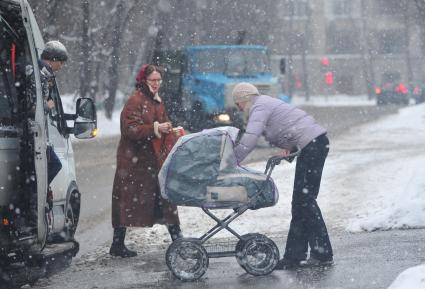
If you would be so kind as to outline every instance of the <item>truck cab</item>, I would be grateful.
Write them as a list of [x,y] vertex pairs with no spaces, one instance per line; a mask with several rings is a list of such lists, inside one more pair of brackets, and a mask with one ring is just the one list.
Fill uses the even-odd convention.
[[[97,124],[95,107],[92,99],[82,98],[77,100],[75,114],[64,114],[58,87],[54,86],[51,91],[51,97],[55,104],[54,109],[47,109],[45,97],[42,90],[42,79],[39,66],[39,57],[44,47],[44,42],[32,11],[26,0],[1,0],[0,5],[0,157],[1,168],[0,173],[0,271],[12,263],[34,262],[38,257],[42,259],[49,255],[67,251],[75,255],[78,250],[78,243],[73,239],[78,221],[80,206],[80,193],[76,182],[74,158],[71,142],[71,135],[80,138],[91,138],[95,136]],[[48,160],[47,149],[48,145],[52,148],[62,164],[62,168],[49,186],[47,180]]]
[[224,125],[232,125],[240,128],[244,125],[241,117],[237,111],[231,95],[234,86],[240,82],[249,82],[257,86],[261,94],[265,94],[288,101],[287,97],[283,95],[278,77],[272,75],[270,64],[270,57],[267,47],[258,45],[201,45],[188,47],[176,52],[157,53],[153,62],[166,68],[164,87],[165,102],[171,103],[168,107],[172,115],[180,115],[185,121],[188,128],[194,132],[205,128]]

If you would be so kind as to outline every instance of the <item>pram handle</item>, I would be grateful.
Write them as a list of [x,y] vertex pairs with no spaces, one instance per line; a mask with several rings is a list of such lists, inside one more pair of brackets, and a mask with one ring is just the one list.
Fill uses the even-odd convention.
[[264,174],[268,174],[270,175],[275,166],[280,164],[282,160],[285,160],[289,162],[293,162],[291,161],[300,154],[301,150],[301,149],[298,145],[295,152],[292,152],[288,155],[283,157],[281,156],[273,156],[269,158],[267,164],[266,163],[266,168]]

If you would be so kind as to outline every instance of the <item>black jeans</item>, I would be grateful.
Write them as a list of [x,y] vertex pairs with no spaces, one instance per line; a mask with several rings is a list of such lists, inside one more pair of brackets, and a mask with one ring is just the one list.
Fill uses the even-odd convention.
[[321,211],[316,201],[319,192],[322,173],[324,165],[329,149],[329,140],[325,134],[318,137],[311,142],[303,149],[298,157],[296,167],[294,186],[292,201],[292,218],[287,239],[284,258],[293,261],[298,261],[306,259],[309,245],[310,247],[310,256],[323,261],[332,259],[333,253],[326,226],[322,216]]

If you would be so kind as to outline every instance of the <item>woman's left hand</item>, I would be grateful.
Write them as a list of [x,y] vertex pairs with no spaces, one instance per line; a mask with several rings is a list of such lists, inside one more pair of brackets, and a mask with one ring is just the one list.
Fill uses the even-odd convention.
[[280,157],[287,157],[290,153],[290,151],[286,149],[284,149],[282,150],[278,153],[279,158]]
[[169,122],[163,122],[165,123],[160,123],[158,126],[158,128],[159,132],[168,134],[171,130],[172,128],[172,124]]

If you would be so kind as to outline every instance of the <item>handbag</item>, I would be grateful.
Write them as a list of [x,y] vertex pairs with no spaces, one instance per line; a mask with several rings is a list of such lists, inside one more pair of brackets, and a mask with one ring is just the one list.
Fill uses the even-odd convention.
[[160,168],[175,144],[181,136],[185,135],[185,130],[181,127],[176,127],[178,128],[173,128],[171,132],[167,134],[163,134],[161,138],[156,138],[152,140],[153,148],[159,167]]

